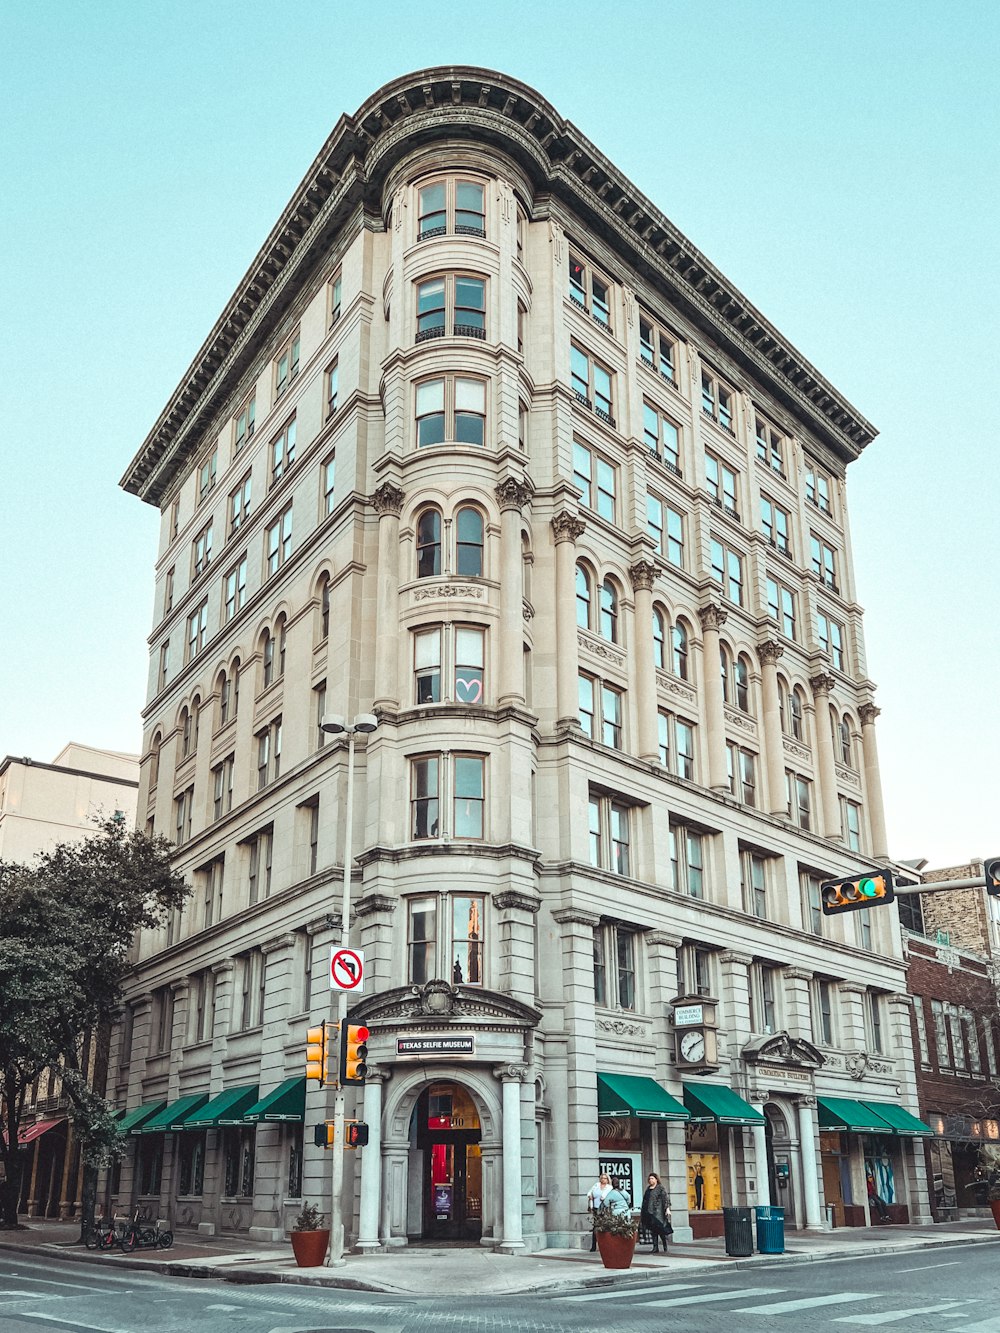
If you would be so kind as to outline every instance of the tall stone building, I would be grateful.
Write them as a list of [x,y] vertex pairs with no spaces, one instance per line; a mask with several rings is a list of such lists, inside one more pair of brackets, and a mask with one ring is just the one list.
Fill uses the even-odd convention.
[[923,1154],[913,1151],[915,1093],[904,966],[892,912],[822,917],[818,884],[886,857],[873,705],[851,557],[844,475],[874,429],[603,154],[530,87],[491,71],[446,67],[395,80],[336,126],[128,469],[122,485],[162,512],[139,818],[178,841],[177,863],[197,887],[184,916],[140,942],[141,967],[123,1030],[116,1085],[136,1145],[117,1182],[120,1203],[139,1201],[183,1226],[280,1235],[303,1196],[328,1206],[327,1165],[309,1127],[330,1113],[329,1090],[303,1087],[305,1027],[329,1013],[329,947],[338,939],[348,752],[320,728],[323,717],[374,712],[380,725],[357,749],[351,941],[365,953],[366,981],[352,1013],[370,1027],[372,1071],[357,1106],[372,1137],[348,1165],[348,1233],[364,1248],[452,1236],[509,1249],[577,1242],[586,1226],[585,1194],[602,1162],[631,1179],[656,1168],[674,1197],[677,1238],[719,1230],[722,1204],[775,1200],[796,1226],[867,1222],[866,1170],[901,1216],[927,1217]]

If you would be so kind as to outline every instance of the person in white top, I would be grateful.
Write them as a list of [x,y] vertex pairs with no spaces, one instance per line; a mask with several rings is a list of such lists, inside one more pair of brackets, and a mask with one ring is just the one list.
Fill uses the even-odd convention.
[[[587,1196],[587,1209],[591,1216],[592,1226],[594,1216],[604,1202],[607,1196],[612,1190],[612,1183],[609,1174],[601,1173],[598,1179],[590,1189]],[[595,1252],[597,1248],[596,1233],[592,1229],[592,1236],[591,1253]]]

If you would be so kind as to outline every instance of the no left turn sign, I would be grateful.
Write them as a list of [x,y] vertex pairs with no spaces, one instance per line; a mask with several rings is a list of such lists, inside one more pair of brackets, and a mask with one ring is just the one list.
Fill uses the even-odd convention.
[[341,946],[333,946],[331,950],[330,971],[330,988],[335,990],[361,992],[364,973],[364,960],[362,952]]

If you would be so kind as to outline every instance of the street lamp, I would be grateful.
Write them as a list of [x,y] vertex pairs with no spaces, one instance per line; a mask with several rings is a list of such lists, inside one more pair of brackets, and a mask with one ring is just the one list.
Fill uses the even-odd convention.
[[[373,713],[358,714],[350,726],[342,715],[325,715],[320,723],[322,732],[336,736],[347,736],[348,744],[347,787],[345,820],[341,931],[341,948],[348,947],[351,886],[355,741],[357,734],[368,735],[376,730],[379,720]],[[345,1099],[344,1090],[338,1077],[334,1106],[334,1131],[330,1246],[326,1263],[331,1267],[344,1265],[344,1229],[342,1197],[344,1166]],[[347,992],[339,989],[336,993],[336,1018],[340,1042],[344,1040],[347,1015]]]

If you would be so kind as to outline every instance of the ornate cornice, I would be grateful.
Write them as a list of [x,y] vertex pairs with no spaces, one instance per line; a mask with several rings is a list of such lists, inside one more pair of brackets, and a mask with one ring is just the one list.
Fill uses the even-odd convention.
[[393,913],[397,905],[396,899],[388,895],[375,892],[368,894],[357,901],[355,905],[355,913],[359,918],[378,913]]
[[405,497],[403,490],[387,480],[381,484],[372,494],[369,498],[371,504],[379,516],[388,515],[398,517],[401,512]]
[[757,646],[758,657],[763,665],[775,665],[784,653],[784,647],[780,642],[773,640],[767,640]]
[[499,911],[516,910],[534,914],[540,910],[540,902],[528,894],[513,890],[507,890],[493,896],[493,904]]
[[508,510],[518,511],[531,500],[533,493],[533,487],[529,481],[511,477],[507,477],[495,486],[495,494],[501,511]]
[[710,630],[719,630],[725,623],[728,618],[728,610],[718,603],[711,603],[698,609],[698,613],[703,631]]
[[293,301],[323,262],[360,206],[373,225],[381,227],[389,205],[383,195],[393,173],[419,145],[461,136],[475,147],[494,148],[514,160],[540,195],[552,194],[579,217],[581,225],[599,230],[631,265],[752,376],[763,382],[781,403],[805,421],[841,463],[850,463],[873,438],[876,431],[704,255],[596,147],[532,88],[502,74],[475,67],[451,66],[418,71],[382,86],[353,116],[342,115],[121,480],[125,489],[158,505],[214,420],[276,334]]
[[586,525],[583,520],[565,510],[552,517],[551,522],[556,543],[567,541],[575,542],[584,532]]

